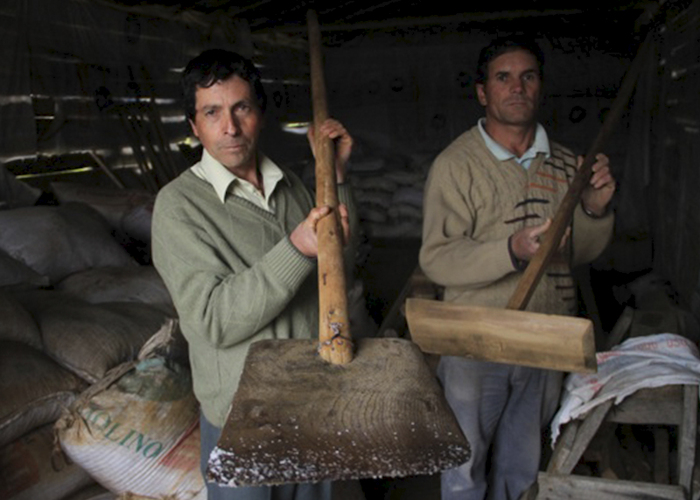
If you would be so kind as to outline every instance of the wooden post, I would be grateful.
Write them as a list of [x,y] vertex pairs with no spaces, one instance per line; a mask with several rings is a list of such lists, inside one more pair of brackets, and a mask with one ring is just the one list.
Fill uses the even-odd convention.
[[[351,362],[353,346],[349,328],[346,285],[343,260],[343,235],[337,208],[338,203],[334,145],[330,139],[317,133],[315,137],[316,177],[316,206],[330,206],[331,214],[321,219],[317,225],[318,251],[319,307],[319,354],[324,360],[334,364],[343,364]],[[321,52],[320,29],[315,11],[309,11],[307,15],[309,34],[313,120],[315,131],[329,117],[328,113]]]

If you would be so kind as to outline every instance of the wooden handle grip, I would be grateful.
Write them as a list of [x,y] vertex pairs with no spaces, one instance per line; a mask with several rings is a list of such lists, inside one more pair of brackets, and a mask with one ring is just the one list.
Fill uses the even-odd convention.
[[[352,361],[353,347],[349,326],[346,285],[343,261],[343,235],[338,210],[337,182],[335,168],[335,154],[333,141],[316,133],[314,143],[316,162],[315,170],[316,178],[316,206],[331,206],[332,214],[320,220],[317,226],[318,250],[319,306],[319,353],[323,359],[333,364],[344,364]],[[321,51],[320,30],[315,11],[308,11],[307,18],[309,36],[311,84],[314,129],[318,130],[321,124],[329,117],[328,112]]]

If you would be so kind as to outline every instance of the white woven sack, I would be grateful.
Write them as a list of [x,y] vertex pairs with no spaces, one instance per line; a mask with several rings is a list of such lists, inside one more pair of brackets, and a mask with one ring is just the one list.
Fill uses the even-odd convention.
[[161,357],[122,365],[102,381],[85,392],[70,414],[61,418],[56,424],[61,446],[70,459],[88,471],[93,478],[111,491],[121,494],[129,492],[134,494],[159,498],[166,496],[173,500],[206,500],[206,489],[199,467],[199,408],[192,392],[190,372],[174,364],[167,364]]
[[0,449],[0,498],[4,500],[62,500],[68,495],[79,490],[93,482],[92,478],[81,468],[74,464],[64,464],[60,467],[54,467],[52,459],[53,443],[53,423],[39,428]]

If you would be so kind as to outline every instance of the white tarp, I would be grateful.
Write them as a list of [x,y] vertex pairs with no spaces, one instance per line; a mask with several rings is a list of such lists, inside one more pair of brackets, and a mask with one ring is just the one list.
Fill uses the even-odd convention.
[[613,350],[597,354],[598,372],[593,374],[570,374],[565,380],[560,407],[551,424],[552,444],[556,442],[561,425],[584,415],[599,404],[613,398],[617,405],[628,396],[640,389],[676,384],[700,384],[700,358],[697,345],[685,338],[675,334],[665,333],[654,335],[632,338],[622,343]]

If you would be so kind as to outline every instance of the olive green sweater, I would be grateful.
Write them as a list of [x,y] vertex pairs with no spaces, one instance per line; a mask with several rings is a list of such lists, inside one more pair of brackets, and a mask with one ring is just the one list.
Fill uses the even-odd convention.
[[[219,428],[223,426],[243,368],[249,345],[263,339],[311,338],[318,335],[318,304],[315,259],[307,258],[292,245],[288,236],[314,205],[311,195],[295,175],[283,169],[285,175],[272,194],[275,210],[271,213],[240,197],[228,195],[223,204],[211,184],[195,175],[190,169],[161,189],[155,202],[152,230],[152,250],[154,264],[167,286],[178,312],[181,329],[188,342],[195,394],[207,419]],[[339,199],[354,213],[348,188],[339,185]]]
[[[508,238],[521,227],[543,223],[547,217],[553,217],[576,171],[576,157],[567,149],[550,141],[551,155],[548,159],[540,153],[527,170],[514,160],[499,161],[491,154],[476,126],[460,136],[436,158],[426,182],[424,202],[423,242],[420,252],[420,265],[430,279],[445,287],[445,300],[501,308],[506,306],[522,274],[515,267],[508,250]],[[579,206],[575,211],[572,232],[573,249],[568,246],[553,258],[529,303],[528,310],[556,314],[571,314],[576,308],[576,294],[570,266],[594,260],[604,249],[612,236],[613,214],[597,220],[587,216]]]

